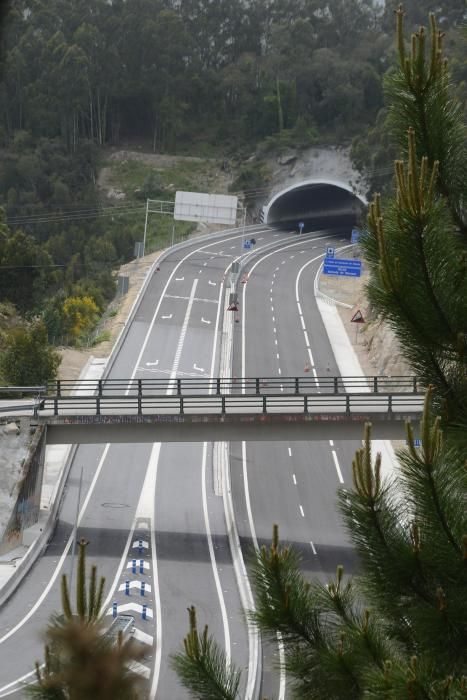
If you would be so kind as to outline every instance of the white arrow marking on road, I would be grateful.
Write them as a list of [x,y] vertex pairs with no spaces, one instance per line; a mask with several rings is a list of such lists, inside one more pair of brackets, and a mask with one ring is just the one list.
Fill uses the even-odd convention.
[[209,280],[208,284],[212,286],[216,286],[216,282],[211,282],[213,281]]
[[[148,561],[143,561],[143,570],[150,569],[150,565]],[[140,566],[140,562],[141,560],[136,558],[136,567],[138,574],[139,572]],[[130,562],[128,562],[126,567],[127,569],[132,568],[133,564],[131,560]]]
[[[141,581],[136,581],[134,580],[129,582],[129,587],[130,589],[137,588],[139,592],[141,589]],[[152,590],[151,585],[145,582],[145,591],[147,592],[151,592]],[[126,583],[124,583],[119,586],[118,590],[123,592],[126,588]]]
[[200,368],[195,364],[194,363],[193,368],[196,370],[204,373],[206,369]]
[[212,322],[209,320],[205,320],[202,316],[201,322],[204,323],[209,324]]
[[[143,604],[135,603],[131,602],[131,603],[118,604],[118,612],[133,612],[137,613],[142,614],[143,608]],[[147,618],[153,618],[153,612],[151,608],[147,606],[146,611]],[[113,606],[107,610],[106,615],[113,615]]]
[[179,277],[181,278],[175,278],[175,281],[183,281],[184,279],[184,277]]
[[151,670],[146,666],[136,661],[133,661],[127,664],[127,668],[132,672],[145,678],[145,679],[149,679],[151,674]]
[[133,635],[134,638],[138,641],[149,646],[151,646],[154,644],[154,640],[153,636],[142,631],[137,628],[135,628]]
[[156,362],[146,362],[146,366],[157,366],[159,362],[159,360],[154,361]]
[[171,319],[173,315],[174,314],[171,314],[167,315],[162,315],[162,319]]

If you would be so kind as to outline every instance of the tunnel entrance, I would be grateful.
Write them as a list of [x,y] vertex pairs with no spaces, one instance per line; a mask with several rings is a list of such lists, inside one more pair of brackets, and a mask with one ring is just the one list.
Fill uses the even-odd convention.
[[336,181],[308,180],[293,185],[275,194],[267,205],[263,209],[263,222],[278,228],[298,231],[300,221],[304,223],[303,232],[321,229],[346,229],[350,232],[351,228],[360,220],[366,208],[367,203],[364,197],[355,193],[350,186]]

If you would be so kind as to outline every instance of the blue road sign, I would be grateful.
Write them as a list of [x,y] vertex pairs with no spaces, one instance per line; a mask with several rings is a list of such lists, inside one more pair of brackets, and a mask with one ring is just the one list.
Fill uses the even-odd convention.
[[361,277],[361,260],[343,259],[325,257],[323,269],[324,274],[339,276],[348,276]]
[[244,240],[243,245],[243,249],[246,250],[250,250],[251,248],[251,241],[249,240]]
[[353,229],[351,233],[351,242],[352,244],[356,244],[359,242],[360,234],[361,233],[359,230],[355,229]]
[[300,233],[302,233],[304,226],[304,222],[299,222],[298,227],[300,231]]
[[335,256],[335,248],[333,247],[327,247],[326,250],[326,257],[329,258],[334,258]]

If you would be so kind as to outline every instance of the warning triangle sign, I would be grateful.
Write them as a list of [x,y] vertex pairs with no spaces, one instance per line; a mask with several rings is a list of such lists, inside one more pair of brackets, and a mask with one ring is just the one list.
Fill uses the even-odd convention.
[[351,322],[362,323],[364,322],[364,319],[362,314],[360,310],[357,310],[355,314],[352,316],[351,321]]

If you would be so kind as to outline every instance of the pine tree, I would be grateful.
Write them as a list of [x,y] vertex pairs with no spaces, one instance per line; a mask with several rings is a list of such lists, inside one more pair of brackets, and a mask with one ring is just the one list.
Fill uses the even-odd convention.
[[426,387],[435,386],[434,401],[446,424],[460,428],[455,436],[467,445],[467,212],[465,205],[467,194],[467,136],[460,105],[452,96],[450,76],[443,50],[443,33],[437,28],[434,16],[430,14],[431,48],[428,56],[424,27],[412,36],[410,52],[406,51],[403,33],[403,9],[397,9],[397,38],[400,66],[386,81],[392,136],[401,148],[404,159],[395,162],[396,196],[383,206],[377,194],[370,207],[368,235],[363,240],[364,252],[372,274],[366,292],[375,312],[386,319],[398,338],[405,356]]
[[[395,163],[397,193],[394,199],[383,204],[377,195],[370,206],[369,231],[362,242],[371,273],[367,294],[375,311],[384,317],[396,333],[405,354],[428,391],[421,426],[422,448],[415,447],[412,425],[407,425],[407,448],[398,452],[398,468],[390,481],[381,478],[381,456],[371,457],[371,426],[366,426],[364,446],[357,451],[353,464],[353,489],[339,491],[339,507],[362,566],[358,579],[347,579],[341,566],[327,586],[304,578],[297,553],[280,543],[276,525],[270,548],[262,547],[251,570],[258,608],[252,616],[264,636],[274,641],[279,630],[284,643],[286,667],[295,697],[304,700],[359,700],[365,698],[384,700],[458,700],[467,698],[467,474],[465,456],[467,429],[467,225],[465,205],[467,181],[466,134],[459,107],[451,97],[449,75],[442,45],[443,36],[431,15],[431,50],[427,58],[425,29],[414,34],[407,54],[403,34],[403,12],[400,6],[396,13],[400,66],[386,81],[393,133],[405,159]],[[184,683],[189,686],[190,672],[185,672]]]
[[97,566],[92,567],[88,587],[86,583],[86,540],[82,539],[78,542],[79,548],[76,590],[76,614],[72,610],[66,574],[62,578],[62,614],[53,616],[46,632],[46,641],[43,666],[36,663],[35,668],[37,683],[28,687],[28,693],[31,697],[48,700],[137,700],[143,696],[139,693],[141,681],[128,669],[132,662],[141,658],[142,653],[131,640],[124,641],[119,637],[116,645],[105,636],[101,616],[101,610],[105,581],[103,577],[97,582]]

